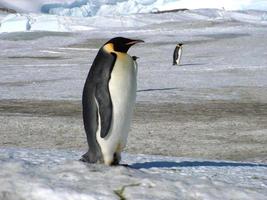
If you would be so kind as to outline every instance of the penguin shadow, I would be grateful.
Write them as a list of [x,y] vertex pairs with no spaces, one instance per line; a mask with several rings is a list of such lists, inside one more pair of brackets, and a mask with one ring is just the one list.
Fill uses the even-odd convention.
[[185,66],[194,66],[201,65],[205,65],[205,63],[183,63],[185,64],[180,64],[175,66],[182,66],[180,67]]
[[128,166],[131,168],[138,169],[142,169],[161,168],[167,168],[180,167],[178,168],[187,167],[266,167],[267,169],[267,164],[247,163],[228,162],[220,161],[222,162],[210,161],[184,161],[180,162],[166,161],[152,161],[154,162],[135,163],[131,165]]
[[181,89],[177,87],[172,87],[170,88],[153,88],[149,89],[137,90],[137,92],[141,92],[156,91],[161,91],[174,90]]

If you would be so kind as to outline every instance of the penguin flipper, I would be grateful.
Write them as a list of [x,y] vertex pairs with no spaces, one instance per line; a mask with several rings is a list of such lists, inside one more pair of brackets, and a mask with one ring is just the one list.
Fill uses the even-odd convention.
[[103,67],[100,75],[103,82],[99,82],[96,86],[95,96],[98,104],[98,110],[100,115],[101,125],[101,131],[100,136],[103,138],[107,136],[111,125],[112,117],[113,107],[109,90],[109,81],[111,77],[111,73],[112,71],[117,57],[115,53],[111,53],[106,59],[102,66]]
[[[89,149],[87,153],[82,156],[81,161],[93,163],[100,162],[103,160],[101,149],[97,141],[97,131],[99,127],[99,116],[100,112],[102,116],[100,118],[103,121],[105,118],[103,112],[103,101],[112,101],[108,100],[101,100],[101,94],[107,91],[109,95],[109,92],[107,87],[110,77],[110,72],[113,68],[113,61],[115,64],[115,60],[114,56],[102,50],[100,50],[97,55],[92,65],[87,78],[84,86],[82,98],[83,110],[83,116],[84,126],[87,138],[88,146],[89,144]],[[111,105],[111,109],[109,109],[107,116],[109,116],[109,122],[105,123],[101,122],[101,133],[108,130],[104,124],[110,124],[111,122],[112,108],[112,104],[110,103],[107,105]],[[105,87],[101,87],[101,84],[105,85]],[[108,76],[103,78],[104,75]],[[102,98],[106,99],[105,97]]]

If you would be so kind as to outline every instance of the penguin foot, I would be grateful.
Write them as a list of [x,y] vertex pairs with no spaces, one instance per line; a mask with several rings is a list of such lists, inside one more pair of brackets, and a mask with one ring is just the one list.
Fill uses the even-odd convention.
[[100,158],[99,160],[96,156],[89,152],[88,152],[83,155],[82,156],[79,160],[80,161],[90,163],[98,163],[99,162],[100,164]]
[[116,159],[115,158],[111,164],[112,166],[119,165],[119,160]]
[[86,157],[84,154],[79,160],[80,161],[90,163],[94,163],[96,162],[92,162],[89,158],[90,157]]
[[78,160],[82,162],[86,162],[90,163],[90,161],[86,158],[82,157]]
[[114,153],[113,160],[111,164],[112,165],[119,165],[119,163],[121,159],[120,153]]

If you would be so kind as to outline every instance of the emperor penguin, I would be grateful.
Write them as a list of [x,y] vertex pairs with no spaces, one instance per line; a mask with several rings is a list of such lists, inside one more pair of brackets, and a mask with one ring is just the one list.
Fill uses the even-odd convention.
[[132,58],[134,62],[134,66],[136,69],[137,71],[138,67],[137,60],[139,57],[135,56],[132,56]]
[[126,144],[136,98],[137,76],[137,70],[136,59],[127,54],[128,49],[133,45],[145,41],[119,37],[115,37],[107,42],[101,47],[96,56],[91,67],[84,86],[82,98],[83,112],[83,120],[89,148],[88,152],[82,156],[81,161],[92,163],[103,163],[107,165],[118,165],[121,159],[121,153]]
[[174,50],[173,57],[173,65],[179,65],[180,63],[182,52],[182,48],[183,44],[182,43],[178,43],[180,44],[177,44]]

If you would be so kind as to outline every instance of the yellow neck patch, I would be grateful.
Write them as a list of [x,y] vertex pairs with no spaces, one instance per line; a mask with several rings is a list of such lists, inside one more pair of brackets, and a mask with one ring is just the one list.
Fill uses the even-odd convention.
[[106,43],[108,44],[104,45],[103,49],[108,52],[110,53],[116,51],[114,49],[114,45],[111,43]]
[[112,43],[107,43],[106,46],[105,44],[103,48],[106,52],[111,53],[115,53],[116,54],[118,58],[122,59],[125,55],[128,55],[126,53],[120,52],[114,50],[114,44]]

